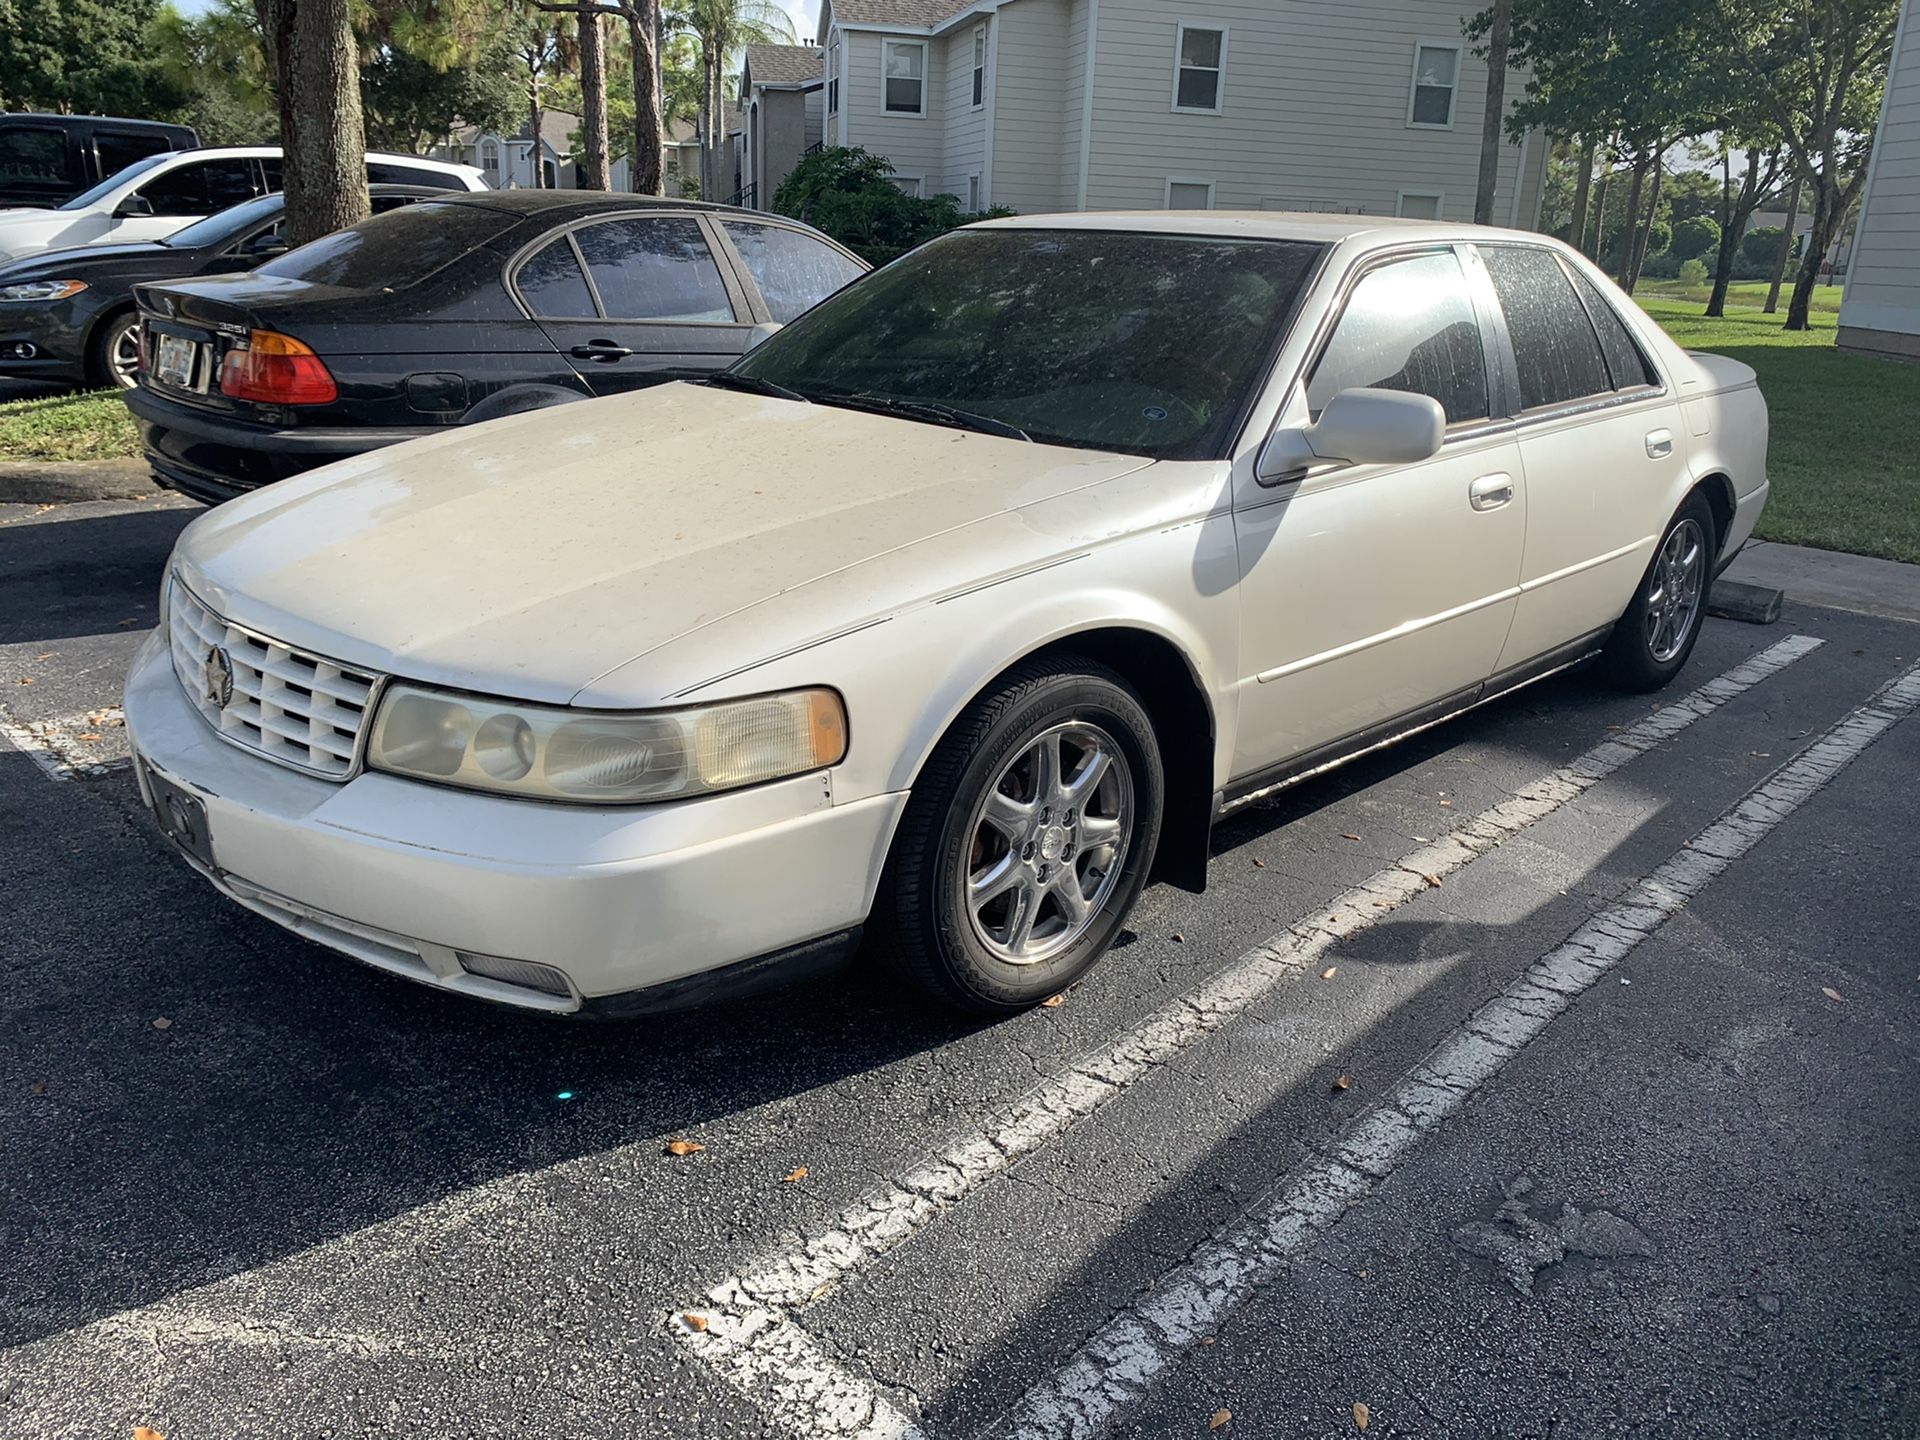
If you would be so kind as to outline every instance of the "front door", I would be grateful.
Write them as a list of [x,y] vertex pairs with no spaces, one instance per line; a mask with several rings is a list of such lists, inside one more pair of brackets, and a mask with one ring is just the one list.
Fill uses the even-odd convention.
[[1546,248],[1515,245],[1479,246],[1500,306],[1516,362],[1522,459],[1527,471],[1527,533],[1519,603],[1500,669],[1514,669],[1608,627],[1625,610],[1648,565],[1685,476],[1684,429],[1676,398],[1599,289]]
[[692,377],[726,367],[747,348],[752,324],[737,282],[718,264],[704,222],[693,214],[602,219],[567,231],[529,258],[516,273],[516,287],[553,343],[596,394],[617,393],[676,378]]
[[1464,703],[1494,670],[1514,614],[1526,527],[1526,495],[1518,445],[1510,433],[1495,433],[1488,352],[1460,253],[1444,248],[1388,258],[1370,266],[1349,291],[1335,328],[1286,415],[1295,422],[1317,416],[1336,392],[1355,387],[1386,388],[1431,395],[1446,412],[1449,436],[1438,455],[1412,466],[1322,466],[1298,480],[1243,494],[1235,516],[1242,575],[1243,676],[1235,776],[1249,777],[1450,702]]

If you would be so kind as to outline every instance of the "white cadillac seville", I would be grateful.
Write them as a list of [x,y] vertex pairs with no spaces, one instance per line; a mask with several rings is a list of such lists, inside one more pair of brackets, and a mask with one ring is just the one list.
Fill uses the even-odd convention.
[[[1198,889],[1217,817],[1341,760],[1589,658],[1636,690],[1667,684],[1690,656],[1711,578],[1750,533],[1765,498],[1766,408],[1747,367],[1678,349],[1580,255],[1537,234],[1347,217],[1208,214],[1024,217],[972,226],[927,245],[826,301],[714,378],[509,418],[349,460],[214,509],[184,532],[165,576],[163,624],[134,661],[125,701],[141,787],[169,838],[226,895],[321,945],[442,989],[548,1011],[629,1014],[816,969],[868,937],[918,986],[975,1011],[1014,1009],[1050,996],[1097,961],[1151,877]],[[649,288],[670,325],[681,284],[671,262],[636,252],[628,293]]]

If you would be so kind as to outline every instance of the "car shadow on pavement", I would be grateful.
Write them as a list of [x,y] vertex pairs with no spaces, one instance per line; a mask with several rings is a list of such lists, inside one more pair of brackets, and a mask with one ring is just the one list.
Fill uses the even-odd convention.
[[157,621],[158,592],[168,556],[181,530],[204,510],[170,506],[162,508],[62,515],[68,507],[55,507],[44,516],[0,525],[0,645],[32,643],[152,627]]

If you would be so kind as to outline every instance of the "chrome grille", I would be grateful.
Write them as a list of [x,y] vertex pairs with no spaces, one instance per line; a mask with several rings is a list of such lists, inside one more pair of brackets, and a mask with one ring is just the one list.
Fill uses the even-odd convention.
[[[204,718],[225,738],[283,764],[316,775],[339,779],[351,773],[377,676],[315,656],[234,625],[215,614],[176,578],[169,591],[169,638],[175,674]],[[231,697],[222,706],[211,682],[219,679],[210,665],[217,651],[224,652],[232,678]]]

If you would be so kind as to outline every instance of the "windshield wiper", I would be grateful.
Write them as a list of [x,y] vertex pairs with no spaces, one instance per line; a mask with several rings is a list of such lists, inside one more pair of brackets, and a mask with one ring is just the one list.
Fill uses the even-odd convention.
[[861,392],[825,394],[818,397],[822,402],[910,418],[929,420],[994,436],[1032,442],[1032,436],[1024,430],[1008,422],[934,401],[911,399]]
[[804,403],[810,403],[808,397],[764,378],[721,371],[700,378],[695,382],[717,388],[731,389]]

